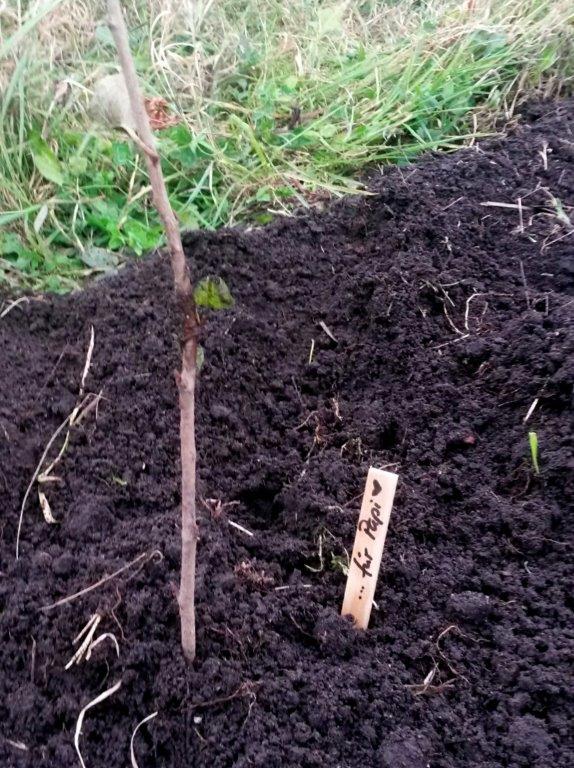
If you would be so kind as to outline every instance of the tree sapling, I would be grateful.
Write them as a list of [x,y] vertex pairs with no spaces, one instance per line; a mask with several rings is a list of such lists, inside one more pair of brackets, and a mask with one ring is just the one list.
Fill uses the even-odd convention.
[[110,106],[110,100],[106,100],[106,112],[124,115],[119,122],[124,129],[127,125],[137,136],[136,144],[142,150],[147,166],[154,203],[164,226],[173,275],[175,290],[183,321],[181,370],[175,375],[179,392],[180,424],[182,547],[181,576],[178,599],[181,624],[181,641],[184,655],[191,662],[196,656],[195,603],[195,579],[198,532],[196,517],[196,455],[195,432],[195,394],[198,366],[200,319],[196,307],[205,306],[217,309],[231,306],[233,301],[226,285],[220,278],[200,280],[194,291],[188,266],[183,249],[177,220],[170,203],[153,134],[140,89],[134,62],[130,50],[127,29],[119,0],[108,0],[108,24],[116,46],[125,87],[119,89],[120,97],[127,92],[131,113],[129,117]]

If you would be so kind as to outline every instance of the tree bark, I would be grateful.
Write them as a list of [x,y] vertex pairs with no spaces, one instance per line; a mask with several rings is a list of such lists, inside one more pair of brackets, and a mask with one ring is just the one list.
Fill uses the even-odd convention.
[[197,349],[200,324],[195,304],[189,268],[184,253],[176,217],[170,204],[153,133],[151,129],[129,45],[128,33],[119,0],[108,0],[108,24],[116,45],[122,71],[127,87],[138,136],[144,146],[143,153],[149,173],[153,201],[165,228],[176,294],[183,316],[182,369],[176,376],[179,394],[180,416],[180,444],[181,462],[182,554],[180,587],[178,600],[181,624],[181,639],[184,656],[191,662],[196,656],[195,607],[195,569],[198,532],[196,517],[196,456],[195,433],[195,392],[197,373]]

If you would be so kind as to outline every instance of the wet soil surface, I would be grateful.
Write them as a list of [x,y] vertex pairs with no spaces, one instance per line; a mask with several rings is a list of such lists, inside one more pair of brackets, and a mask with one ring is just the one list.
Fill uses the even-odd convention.
[[[157,711],[133,739],[138,766],[257,766],[421,768],[572,766],[574,755],[567,728],[573,712],[567,665],[573,651],[571,533],[573,466],[571,407],[573,366],[572,299],[574,236],[566,218],[574,204],[574,102],[531,109],[514,136],[392,170],[373,180],[373,196],[336,202],[324,212],[276,222],[266,229],[190,235],[185,246],[199,274],[217,273],[227,280],[237,302],[233,310],[208,316],[198,407],[200,541],[197,585],[198,657],[190,668],[181,659],[176,599],[179,559],[178,415],[173,371],[178,367],[178,327],[168,268],[153,257],[74,296],[21,303],[0,320],[1,657],[0,765],[78,767],[73,740],[82,707],[121,681],[121,687],[86,713],[79,744],[87,767],[130,765],[130,736],[140,720]],[[361,494],[370,464],[401,474],[369,630],[361,633],[339,615]],[[25,491],[50,437],[76,405],[92,325],[96,342],[84,390],[103,397],[72,431],[67,449],[52,473],[57,479],[41,485],[57,524],[44,522],[35,484],[24,512],[19,560],[14,560],[18,513]],[[67,669],[75,637],[97,611],[102,617],[94,636],[108,635],[86,660]],[[70,602],[43,611],[44,607],[91,585],[142,555],[128,570]],[[533,467],[527,432],[537,432],[539,475]],[[57,455],[65,429],[48,455]]]

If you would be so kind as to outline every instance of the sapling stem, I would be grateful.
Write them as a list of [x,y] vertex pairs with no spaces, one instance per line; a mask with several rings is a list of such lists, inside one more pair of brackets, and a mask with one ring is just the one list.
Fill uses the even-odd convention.
[[177,220],[170,204],[158,154],[142,96],[132,55],[130,50],[127,29],[119,0],[108,0],[108,24],[116,46],[123,76],[126,84],[137,134],[147,167],[151,185],[153,201],[165,229],[175,289],[183,320],[182,357],[181,371],[176,374],[180,409],[180,434],[182,509],[182,554],[180,588],[178,600],[180,613],[182,650],[186,658],[191,662],[196,656],[195,607],[195,568],[198,533],[196,518],[196,457],[195,434],[195,405],[196,365],[200,322],[197,312],[189,269],[183,249]]

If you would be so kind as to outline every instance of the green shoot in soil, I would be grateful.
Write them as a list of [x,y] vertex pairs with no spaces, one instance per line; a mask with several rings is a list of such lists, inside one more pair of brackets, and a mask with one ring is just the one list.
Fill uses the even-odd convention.
[[536,475],[540,474],[539,464],[538,457],[538,437],[536,432],[530,431],[528,434],[529,443],[531,458],[533,468]]

